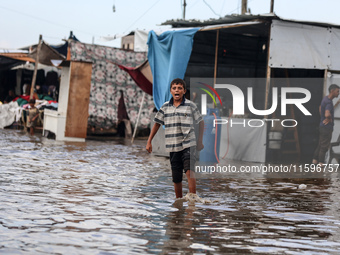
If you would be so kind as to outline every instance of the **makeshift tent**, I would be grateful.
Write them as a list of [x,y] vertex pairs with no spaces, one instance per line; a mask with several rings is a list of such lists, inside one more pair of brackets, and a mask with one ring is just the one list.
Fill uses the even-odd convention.
[[[254,89],[253,101],[255,109],[268,109],[271,104],[271,86],[282,87],[290,86],[307,88],[312,93],[312,98],[308,103],[307,108],[312,112],[312,116],[305,116],[295,109],[291,112],[299,122],[293,137],[289,139],[294,141],[297,150],[289,149],[287,153],[294,152],[295,155],[301,155],[300,160],[306,162],[310,161],[318,139],[317,130],[319,121],[318,108],[323,93],[326,93],[327,76],[340,71],[339,58],[340,46],[339,25],[302,21],[284,20],[273,14],[267,15],[233,15],[214,20],[203,22],[182,20],[165,22],[161,25],[171,25],[176,28],[200,27],[194,36],[192,49],[189,49],[190,58],[185,69],[184,78],[191,89],[197,79],[210,78],[212,86],[221,78],[250,78],[254,79],[240,89],[246,94],[249,86]],[[252,137],[256,137],[260,139],[241,139],[251,132],[247,128],[241,129],[239,127],[228,134],[222,132],[222,137],[227,140],[222,144],[228,144],[229,152],[227,158],[250,161],[266,162],[267,130],[257,129],[257,134],[252,133]],[[225,103],[221,109],[222,118],[229,118],[228,113],[232,104],[232,95],[225,92],[218,91]],[[154,83],[166,90],[169,84],[155,82],[158,68],[162,68],[163,64],[159,63],[153,69],[153,75]],[[314,78],[314,82],[302,84],[287,78]],[[180,72],[173,72],[175,68],[170,68],[166,75],[183,76]],[[155,55],[162,53],[156,48],[149,44],[149,52],[155,50]],[[226,148],[221,148],[221,157],[225,155]],[[284,82],[280,82],[271,78],[283,78]],[[282,117],[278,109],[276,113],[278,118]],[[250,110],[245,103],[246,112]],[[253,78],[262,79],[261,83]],[[247,116],[240,116],[245,120]],[[250,116],[254,118],[259,118],[259,116]],[[335,129],[340,128],[337,123]],[[244,145],[239,144],[240,139]]]
[[128,67],[120,65],[118,66],[123,70],[124,70],[129,73],[130,76],[143,91],[150,95],[152,95],[152,81],[153,83],[151,69],[148,61],[146,61],[140,65],[136,67]]
[[[110,47],[95,45],[85,44],[78,42],[72,42],[70,50],[71,56],[71,61],[83,61],[93,63],[92,75],[88,125],[105,128],[110,128],[116,125],[118,119],[117,117],[118,105],[121,94],[118,92],[123,91],[125,104],[128,115],[132,124],[135,124],[138,115],[139,107],[143,97],[143,90],[139,88],[127,72],[123,71],[119,66],[132,67],[136,67],[144,62],[146,58],[146,54],[123,50]],[[144,108],[142,109],[140,123],[142,128],[148,127],[150,120],[150,114],[154,108],[152,97],[147,95],[144,102]]]
[[[62,61],[66,60],[66,56],[61,54],[55,49],[43,41],[41,47],[39,54],[39,63],[47,65],[52,65],[52,61],[50,60],[58,60]],[[35,48],[32,52],[28,54],[28,56],[34,59],[36,59],[37,52],[37,48]]]
[[34,62],[34,60],[28,56],[26,52],[13,52],[5,53],[7,52],[3,52],[1,53],[0,54],[0,71],[3,70],[7,70],[12,68],[18,65],[20,65],[28,61],[30,62]]

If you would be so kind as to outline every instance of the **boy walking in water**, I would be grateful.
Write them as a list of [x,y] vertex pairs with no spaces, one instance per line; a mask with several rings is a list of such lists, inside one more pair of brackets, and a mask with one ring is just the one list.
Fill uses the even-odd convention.
[[[184,97],[186,90],[186,85],[184,80],[177,78],[172,81],[170,85],[170,90],[172,97],[169,101],[164,103],[157,113],[154,119],[155,123],[151,131],[147,142],[146,149],[150,154],[152,151],[152,140],[161,125],[165,125],[165,141],[166,149],[170,154],[170,160],[176,198],[182,198],[182,187],[183,169],[188,179],[189,191],[191,193],[196,193],[196,181],[193,169],[190,169],[190,165],[194,167],[196,150],[198,151],[202,150],[204,146],[202,142],[203,140],[204,122],[200,113],[194,103]],[[199,124],[199,135],[196,145],[196,140],[194,128],[194,121]]]
[[27,126],[29,129],[30,127],[30,135],[34,135],[34,130],[37,124],[37,119],[39,116],[39,111],[35,106],[35,99],[30,99],[29,102],[30,107],[28,111]]

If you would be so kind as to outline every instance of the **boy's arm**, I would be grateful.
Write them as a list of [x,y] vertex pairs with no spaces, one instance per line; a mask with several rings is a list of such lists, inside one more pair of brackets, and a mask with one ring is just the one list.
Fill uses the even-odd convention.
[[38,110],[36,115],[32,118],[31,122],[35,121],[35,120],[39,115],[40,114],[39,111],[40,110]]
[[147,142],[146,149],[150,154],[152,151],[152,140],[156,134],[160,126],[160,124],[158,123],[154,123],[154,124],[151,131]]
[[197,148],[196,146],[197,151],[201,151],[204,147],[203,142],[204,124],[204,121],[203,120],[199,122],[199,133],[197,143]]

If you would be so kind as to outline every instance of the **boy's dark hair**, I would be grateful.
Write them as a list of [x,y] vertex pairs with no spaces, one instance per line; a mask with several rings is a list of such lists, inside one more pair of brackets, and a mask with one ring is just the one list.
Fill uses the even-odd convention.
[[335,84],[331,84],[328,90],[330,91],[328,92],[330,92],[335,89],[340,88],[339,86]]
[[31,103],[35,104],[36,100],[34,99],[30,99],[28,103],[31,104]]
[[177,79],[172,80],[170,86],[170,90],[173,84],[182,84],[185,91],[186,89],[186,84],[184,80],[179,78],[175,78]]

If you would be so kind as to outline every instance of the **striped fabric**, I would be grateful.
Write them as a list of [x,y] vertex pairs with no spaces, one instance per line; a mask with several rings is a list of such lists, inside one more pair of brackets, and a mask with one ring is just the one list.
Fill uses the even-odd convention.
[[173,98],[164,104],[157,113],[154,120],[155,122],[165,126],[165,140],[166,150],[169,152],[177,152],[189,147],[196,146],[196,141],[194,129],[194,121],[198,123],[202,121],[202,117],[195,104],[189,100],[184,98],[181,104],[177,108],[173,104]]

